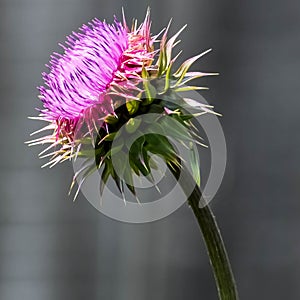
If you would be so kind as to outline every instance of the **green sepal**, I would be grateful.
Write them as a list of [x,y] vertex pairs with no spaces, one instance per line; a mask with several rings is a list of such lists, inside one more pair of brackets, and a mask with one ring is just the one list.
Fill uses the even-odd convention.
[[111,147],[110,151],[108,152],[110,156],[116,155],[117,154],[122,150],[124,146],[124,142],[122,138],[120,138],[114,143],[113,144],[114,147]]
[[102,197],[104,189],[108,179],[111,174],[112,168],[111,162],[108,159],[104,166],[101,176],[100,185],[100,194]]
[[147,176],[151,171],[151,169],[147,167],[148,166],[144,164],[142,160],[142,151],[144,146],[145,140],[145,136],[141,136],[140,138],[136,139],[132,145],[131,146],[129,152],[129,160],[130,164],[136,173],[142,172],[141,173],[145,176]]
[[160,124],[162,127],[165,133],[165,135],[173,138],[180,142],[193,141],[193,139],[189,133],[189,129],[176,120],[171,117],[169,117],[161,120]]
[[172,63],[171,62],[166,71],[166,72],[164,80],[165,78],[165,82],[164,93],[167,92],[170,86],[171,72],[172,67]]
[[136,196],[136,193],[133,180],[133,174],[131,169],[127,167],[128,168],[125,168],[123,176],[125,182],[128,189],[130,190],[132,194]]
[[142,73],[142,78],[144,79],[143,84],[144,93],[145,97],[143,97],[142,101],[142,105],[148,105],[152,103],[156,96],[157,92],[156,93],[156,88],[151,84],[149,79],[149,75],[146,69],[143,66]]
[[202,53],[191,58],[190,58],[183,63],[182,64],[174,74],[174,77],[178,78],[177,83],[177,85],[181,83],[181,82],[184,78],[189,69],[192,65],[195,62],[201,57],[205,55],[206,54],[212,50],[210,48]]
[[141,101],[135,100],[130,100],[126,102],[126,107],[129,114],[130,115],[131,115],[135,114],[138,110],[140,102]]
[[142,121],[141,119],[137,118],[130,118],[125,125],[125,127],[126,131],[130,134],[133,134],[137,130],[140,125]]
[[207,87],[191,86],[182,86],[184,87],[179,87],[174,89],[176,93],[183,92],[191,91],[202,90],[208,90],[208,88]]
[[113,115],[108,115],[107,117],[106,115],[105,121],[106,123],[111,124],[115,124],[119,121],[117,117]]
[[152,103],[148,111],[148,113],[155,113],[160,114],[164,112],[164,109],[162,105],[158,104],[156,104]]
[[146,135],[146,139],[145,150],[146,150],[154,154],[160,155],[166,162],[171,161],[173,161],[177,156],[176,152],[174,148],[167,138],[165,136],[157,134],[148,134]]

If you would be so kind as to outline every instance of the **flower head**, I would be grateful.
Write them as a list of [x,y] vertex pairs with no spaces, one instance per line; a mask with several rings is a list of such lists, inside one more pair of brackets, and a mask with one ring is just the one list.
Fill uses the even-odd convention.
[[[83,148],[86,143],[92,144],[96,161],[96,169],[105,166],[103,179],[104,183],[111,174],[120,189],[122,181],[111,164],[112,139],[125,123],[134,124],[132,117],[141,115],[148,111],[154,110],[163,116],[168,115],[190,128],[189,118],[183,108],[189,106],[199,110],[203,113],[212,112],[209,108],[184,98],[177,94],[182,91],[202,89],[202,87],[187,86],[190,80],[215,73],[188,72],[191,65],[208,51],[187,60],[173,73],[173,65],[178,55],[172,58],[172,50],[178,42],[177,38],[181,30],[171,38],[167,39],[168,27],[161,38],[159,49],[154,49],[159,35],[153,36],[150,31],[151,24],[149,9],[146,18],[139,27],[134,20],[132,27],[128,27],[124,17],[122,23],[116,19],[112,25],[95,19],[87,25],[83,25],[78,33],[74,32],[67,39],[63,54],[52,54],[48,72],[43,73],[44,86],[39,87],[40,96],[43,106],[37,119],[49,122],[47,126],[38,131],[50,130],[51,133],[29,142],[32,145],[50,143],[49,147],[42,151],[43,157],[50,156],[50,160],[46,165],[52,165],[80,155],[89,157]],[[139,152],[132,156],[128,169],[130,178],[132,171],[146,175],[151,173],[148,151],[164,156],[166,162],[172,164],[178,163],[178,159],[171,144],[163,137],[155,138],[151,136],[149,140],[139,145],[138,150],[144,154],[141,162]],[[178,99],[178,104],[169,106],[168,101],[162,100],[164,96]],[[75,136],[79,128],[86,128],[90,138],[84,133],[80,136]],[[126,183],[130,190],[134,192],[133,188]],[[159,143],[160,147],[150,144]],[[94,168],[90,166],[87,173]],[[184,137],[185,133],[181,133],[180,137]]]
[[102,104],[103,98],[101,95],[108,89],[110,85],[123,80],[136,77],[141,71],[142,66],[151,65],[154,54],[153,49],[154,40],[150,35],[150,30],[149,15],[147,14],[145,21],[139,28],[133,28],[132,32],[127,27],[126,23],[122,24],[117,20],[111,25],[95,19],[89,25],[83,25],[80,29],[80,33],[73,32],[73,34],[67,37],[66,43],[69,47],[62,46],[65,51],[62,55],[56,53],[52,54],[48,73],[44,72],[43,77],[46,85],[39,87],[40,97],[44,107],[41,111],[41,115],[45,120],[58,122],[58,126],[69,122],[68,126],[72,126],[84,113],[86,109],[96,104]]

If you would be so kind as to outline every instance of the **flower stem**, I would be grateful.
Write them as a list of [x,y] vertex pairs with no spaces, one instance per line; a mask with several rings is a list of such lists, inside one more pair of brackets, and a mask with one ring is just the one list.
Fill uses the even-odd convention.
[[[238,295],[237,290],[233,274],[229,260],[222,237],[214,216],[208,204],[203,207],[199,207],[200,200],[202,196],[201,192],[198,186],[196,185],[192,193],[188,197],[188,202],[193,211],[198,223],[204,239],[214,274],[220,300],[238,300]],[[181,169],[184,173],[180,175],[180,170],[176,169],[170,169],[176,178],[181,178],[181,184],[182,188],[186,193],[192,189],[189,189],[194,182],[192,177],[188,171]]]

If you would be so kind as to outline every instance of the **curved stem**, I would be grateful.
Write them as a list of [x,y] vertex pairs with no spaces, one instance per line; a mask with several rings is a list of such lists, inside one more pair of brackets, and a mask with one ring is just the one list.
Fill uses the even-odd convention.
[[[209,206],[199,207],[199,203],[202,195],[198,186],[196,185],[191,195],[188,195],[188,202],[193,211],[198,223],[204,239],[214,274],[218,291],[219,297],[222,300],[238,300],[238,295],[236,285],[229,260],[222,237],[214,216]],[[176,168],[169,168],[177,179],[180,178],[182,188],[186,193],[190,190],[191,184],[195,185],[193,178],[188,171]],[[180,177],[180,171],[184,172]]]
[[189,204],[191,207],[197,220],[203,235],[205,241],[211,264],[212,265],[220,299],[225,300],[234,300],[238,299],[238,297],[235,282],[228,257],[222,237],[214,216],[209,206],[207,204],[204,208],[199,208],[199,192],[195,189],[188,199]]

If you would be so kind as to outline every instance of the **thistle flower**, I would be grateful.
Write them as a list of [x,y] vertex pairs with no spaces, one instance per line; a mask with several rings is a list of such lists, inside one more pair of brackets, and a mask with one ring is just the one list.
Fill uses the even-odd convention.
[[[122,24],[116,19],[112,25],[94,19],[90,24],[81,26],[79,34],[75,32],[67,38],[64,54],[54,53],[48,67],[50,72],[42,74],[46,85],[39,87],[43,108],[35,119],[46,121],[48,125],[35,133],[50,131],[48,134],[29,142],[29,145],[51,144],[39,154],[42,158],[50,156],[50,161],[43,166],[52,165],[80,156],[85,159],[83,166],[74,176],[71,188],[80,176],[75,199],[84,180],[93,172],[102,169],[100,190],[102,191],[109,177],[113,178],[123,195],[125,185],[135,195],[135,190],[132,178],[133,174],[147,176],[151,181],[151,171],[153,167],[150,160],[151,153],[162,157],[176,178],[183,172],[185,180],[181,186],[186,193],[191,207],[202,230],[216,278],[220,299],[237,299],[236,288],[228,259],[218,227],[208,206],[199,208],[201,193],[199,188],[200,182],[199,164],[194,154],[190,160],[192,179],[185,169],[181,158],[167,137],[173,138],[181,143],[193,154],[195,150],[193,142],[197,141],[202,144],[194,129],[192,120],[194,116],[213,112],[212,107],[184,97],[181,92],[205,88],[189,85],[191,80],[216,73],[188,72],[195,61],[211,50],[208,50],[183,62],[179,68],[174,71],[174,63],[181,52],[173,57],[173,48],[179,43],[177,39],[183,28],[168,40],[169,25],[158,42],[158,36],[150,33],[150,15],[148,10],[144,21],[138,26],[135,19],[131,28],[127,26],[124,16]],[[156,113],[155,125],[161,135],[145,131],[140,136],[135,134],[141,130],[141,122],[137,117]],[[127,165],[122,158],[125,152],[129,158]],[[192,194],[186,192],[186,188],[192,184]],[[126,133],[120,134],[125,126]],[[149,125],[146,120],[144,130]],[[159,42],[159,48],[154,46]],[[135,142],[127,144],[130,140]]]
[[[50,130],[51,134],[29,141],[30,145],[45,144],[51,144],[39,154],[41,158],[50,157],[50,161],[44,165],[51,167],[58,163],[79,156],[85,156],[87,152],[83,150],[83,145],[90,141],[97,153],[101,153],[96,158],[98,169],[104,164],[103,184],[111,174],[120,188],[122,182],[111,165],[111,157],[108,155],[112,145],[110,138],[113,135],[132,117],[145,112],[141,107],[149,109],[154,106],[160,106],[162,116],[168,115],[178,119],[186,126],[191,126],[182,109],[186,106],[196,108],[203,113],[212,112],[210,108],[191,100],[180,97],[178,93],[182,91],[204,89],[203,87],[186,85],[193,79],[208,75],[212,75],[216,73],[188,72],[192,64],[210,50],[204,52],[186,61],[172,74],[172,67],[179,54],[173,58],[172,50],[178,43],[177,39],[184,27],[171,38],[167,39],[169,24],[160,41],[159,47],[155,48],[159,35],[152,35],[150,31],[151,25],[149,9],[144,20],[139,27],[135,19],[130,30],[127,24],[124,15],[122,24],[116,18],[113,25],[94,19],[89,25],[83,25],[78,33],[74,32],[67,39],[66,43],[67,47],[63,45],[64,54],[54,53],[51,57],[48,73],[42,73],[46,85],[39,87],[40,95],[44,108],[40,110],[40,116],[33,118],[51,123],[33,134],[39,133],[45,130]],[[166,162],[170,164],[177,164],[179,157],[175,155],[173,147],[167,141],[155,140],[162,146],[154,146],[155,151],[166,158]],[[128,176],[131,182],[132,172],[145,175],[151,174],[151,170],[148,166],[150,157],[146,156],[143,163],[133,156]],[[176,108],[167,101],[155,99],[167,99],[172,94],[179,102]],[[82,127],[86,127],[92,138],[88,139],[86,133],[76,136]],[[191,136],[186,137],[186,132],[182,131],[179,136],[187,141],[192,140]],[[200,180],[199,173],[195,172],[195,179],[198,184]],[[128,188],[134,193],[134,188],[127,183]],[[127,106],[118,109],[124,102]],[[76,176],[72,179],[74,184]],[[88,169],[95,169],[90,166]]]
[[67,37],[66,46],[60,44],[64,50],[64,54],[54,53],[51,57],[50,65],[46,65],[49,69],[49,73],[43,72],[43,77],[45,85],[38,88],[40,92],[39,97],[43,104],[44,108],[40,110],[40,115],[36,119],[51,122],[48,126],[32,134],[47,130],[53,130],[53,134],[31,141],[31,145],[50,143],[51,144],[42,154],[54,147],[61,146],[61,150],[54,151],[55,159],[50,160],[49,164],[63,161],[72,157],[75,147],[79,146],[74,141],[74,133],[80,119],[88,120],[92,110],[97,112],[97,116],[93,120],[103,117],[113,112],[112,103],[104,96],[107,90],[123,81],[140,77],[142,69],[151,70],[151,65],[155,54],[154,43],[157,37],[150,36],[150,17],[148,12],[145,19],[139,27],[135,21],[131,29],[129,29],[124,18],[122,23],[116,20],[112,25],[95,19],[87,25],[82,26],[79,33],[73,32],[73,34]]

